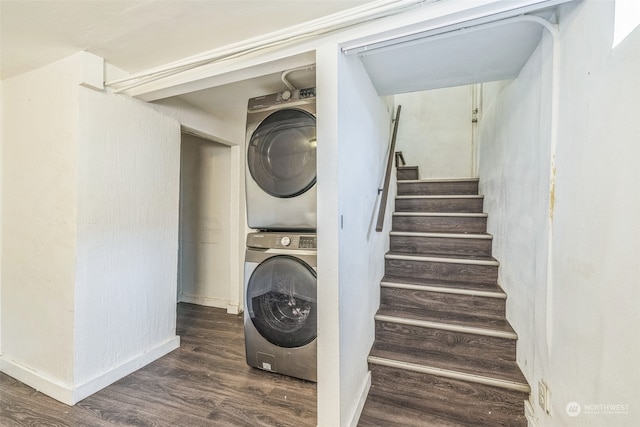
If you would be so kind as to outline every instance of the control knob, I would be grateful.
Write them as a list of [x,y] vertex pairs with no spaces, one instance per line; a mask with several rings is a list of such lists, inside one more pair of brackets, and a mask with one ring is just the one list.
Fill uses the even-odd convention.
[[286,247],[290,245],[291,241],[290,237],[287,236],[283,236],[281,239],[280,243],[284,246]]
[[291,91],[287,90],[283,92],[282,91],[281,98],[285,101],[286,101],[290,99],[292,94]]

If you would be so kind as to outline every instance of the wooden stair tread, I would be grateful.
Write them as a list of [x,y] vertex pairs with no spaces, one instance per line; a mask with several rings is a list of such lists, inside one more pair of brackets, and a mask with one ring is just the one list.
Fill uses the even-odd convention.
[[424,199],[429,200],[452,199],[472,200],[477,199],[483,199],[484,197],[483,195],[469,194],[457,194],[445,195],[441,194],[437,195],[430,195],[412,194],[410,195],[397,195],[395,199],[408,200],[416,200]]
[[[523,401],[527,398],[527,393],[472,382],[389,367],[370,363],[372,374],[372,382],[370,394],[374,399],[386,400],[391,414],[397,413],[393,407],[410,408],[412,415],[418,412],[425,414],[425,418],[438,417],[464,427],[525,427],[527,423],[524,413]],[[399,426],[405,424],[392,422],[388,424],[379,424],[379,426]],[[427,422],[406,425],[432,426]]]
[[427,310],[437,312],[445,311],[451,313],[458,313],[467,314],[472,312],[474,316],[485,317],[496,317],[503,318],[505,314],[505,295],[486,293],[482,294],[461,292],[451,292],[447,289],[438,288],[434,290],[423,287],[395,287],[387,285],[381,286],[381,305],[398,309],[406,309]]
[[448,238],[471,239],[481,239],[492,240],[493,236],[488,233],[476,233],[454,232],[426,232],[404,231],[391,231],[389,236],[416,237]]
[[447,183],[470,182],[479,182],[479,178],[426,178],[428,179],[408,180],[408,182],[415,183]]
[[380,343],[376,342],[372,349],[370,356],[399,361],[427,367],[437,370],[442,370],[480,376],[489,379],[493,378],[522,385],[528,384],[515,361],[495,359],[483,359],[433,351],[420,354],[416,354],[403,347],[397,347],[393,349],[386,348]]
[[414,427],[465,427],[465,424],[455,421],[440,417],[438,415],[423,411],[414,409],[401,403],[391,401],[383,394],[376,394],[373,386],[364,407],[358,423],[358,427],[372,427],[391,426]]
[[441,280],[437,281],[433,280],[423,279],[408,277],[389,275],[385,275],[382,280],[384,282],[389,282],[393,283],[417,285],[446,288],[485,291],[505,293],[497,284],[488,284],[468,282],[443,281]]
[[463,313],[454,313],[413,308],[395,307],[385,305],[381,305],[375,317],[377,321],[382,317],[409,321],[413,321],[417,324],[424,323],[439,325],[444,328],[456,329],[470,333],[476,333],[497,334],[504,333],[512,336],[516,338],[515,333],[510,325],[504,317],[496,316],[480,316],[475,314]]
[[460,194],[473,195],[478,195],[478,179],[406,179],[404,180],[399,180],[397,184],[397,195],[456,195]]
[[399,211],[395,211],[392,215],[396,217],[440,217],[463,218],[487,218],[489,214],[480,212],[419,212]]
[[449,195],[437,194],[423,194],[416,193],[412,194],[398,194],[395,199],[395,212],[469,212],[478,213],[483,211],[484,201],[484,197],[476,194]]
[[402,259],[420,261],[431,262],[454,263],[468,264],[489,265],[498,266],[499,262],[491,256],[463,255],[422,254],[416,254],[412,255],[401,252],[393,252],[389,251],[385,256],[386,259]]
[[[467,358],[483,361],[482,363],[510,362],[516,364],[516,340],[512,338],[477,334],[473,333],[445,330],[402,323],[397,323],[379,319],[375,325],[376,342],[374,346],[379,350],[384,350],[422,357],[426,355],[447,355],[443,357]],[[398,357],[388,357],[392,359]]]
[[481,375],[455,370],[451,370],[425,364],[407,362],[370,355],[367,360],[370,365],[373,364],[416,373],[454,379],[486,385],[510,391],[523,392],[530,392],[530,388],[524,377],[516,381],[508,379],[502,379],[492,376]]
[[485,233],[460,233],[401,231],[395,231],[390,233],[390,252],[418,255],[424,255],[447,256],[451,255],[470,256],[491,256],[493,240],[492,235]]
[[388,282],[383,280],[380,284],[382,289],[390,289],[388,288],[407,290],[411,290],[434,293],[465,295],[489,298],[506,299],[506,294],[501,289],[489,290],[484,289],[480,290],[474,289],[465,289],[443,286],[439,283],[427,284],[422,283],[422,284],[395,282]]
[[437,233],[462,233],[477,234],[486,233],[487,229],[487,214],[479,212],[468,212],[464,213],[454,212],[429,212],[397,211],[392,214],[392,231],[400,231]]
[[396,175],[398,182],[403,182],[409,180],[414,180],[419,178],[419,170],[418,166],[410,166],[404,165],[402,166],[396,166]]

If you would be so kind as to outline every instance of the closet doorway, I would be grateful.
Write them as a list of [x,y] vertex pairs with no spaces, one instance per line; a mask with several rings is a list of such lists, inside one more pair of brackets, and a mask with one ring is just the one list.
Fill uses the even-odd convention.
[[231,147],[187,133],[183,132],[181,142],[180,201],[180,216],[177,301],[222,308],[227,308],[232,298],[230,294],[231,266],[231,253],[230,249],[231,235],[231,166]]

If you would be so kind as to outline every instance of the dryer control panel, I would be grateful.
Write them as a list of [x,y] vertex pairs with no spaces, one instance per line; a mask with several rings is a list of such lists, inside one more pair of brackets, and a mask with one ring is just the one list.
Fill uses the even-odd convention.
[[248,104],[248,111],[261,109],[292,103],[314,99],[316,96],[316,89],[315,88],[309,88],[297,90],[286,90],[282,92],[272,94],[249,99]]
[[255,232],[247,235],[247,247],[251,248],[272,249],[286,249],[315,250],[317,247],[317,239],[315,234],[303,233],[269,232]]

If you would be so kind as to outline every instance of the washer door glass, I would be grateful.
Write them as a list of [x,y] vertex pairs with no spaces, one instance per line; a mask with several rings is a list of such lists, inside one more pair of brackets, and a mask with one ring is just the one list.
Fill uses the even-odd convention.
[[282,347],[291,348],[304,346],[316,338],[317,326],[316,276],[315,271],[300,259],[284,255],[277,255],[266,260],[259,264],[251,275],[247,286],[246,299],[248,313],[254,325],[260,334],[272,344]]
[[273,113],[263,120],[253,133],[249,143],[248,152],[248,167],[254,181],[266,192],[274,197],[285,198],[294,197],[305,192],[316,183],[316,121],[313,115],[305,111],[297,109],[283,109]]

